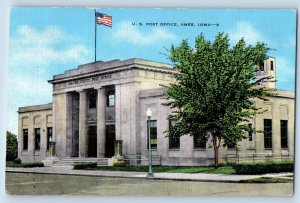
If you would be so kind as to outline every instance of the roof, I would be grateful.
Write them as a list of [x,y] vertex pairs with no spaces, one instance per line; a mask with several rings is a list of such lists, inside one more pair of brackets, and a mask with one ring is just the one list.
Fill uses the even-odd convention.
[[61,82],[65,82],[71,80],[84,78],[93,76],[98,75],[122,71],[128,69],[143,69],[155,71],[172,74],[178,72],[174,70],[172,65],[168,64],[151,61],[141,59],[133,58],[134,59],[123,60],[123,61],[118,59],[104,62],[102,61],[98,61],[86,64],[80,65],[75,69],[68,70],[63,73],[64,74],[54,75],[52,80],[47,81],[53,84]]
[[23,113],[28,112],[37,111],[52,110],[52,103],[47,103],[49,104],[36,105],[23,107],[19,107],[18,113]]

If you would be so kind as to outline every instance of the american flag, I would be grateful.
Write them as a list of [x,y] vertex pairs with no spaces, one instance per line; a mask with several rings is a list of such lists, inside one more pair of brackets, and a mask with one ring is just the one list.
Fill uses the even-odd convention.
[[100,25],[102,24],[106,26],[112,27],[112,16],[107,15],[102,13],[96,12],[96,23]]

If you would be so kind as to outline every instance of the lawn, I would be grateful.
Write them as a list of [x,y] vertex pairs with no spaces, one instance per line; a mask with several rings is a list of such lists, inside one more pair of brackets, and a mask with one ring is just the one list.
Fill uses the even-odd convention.
[[[222,166],[216,169],[214,167],[208,166],[153,166],[152,169],[154,173],[165,173],[163,172],[170,173],[199,173],[218,174],[234,174],[235,170],[230,166]],[[128,166],[124,167],[102,167],[90,168],[87,170],[92,170],[111,171],[127,171],[144,172],[148,172],[148,166]]]
[[256,178],[244,180],[239,181],[242,183],[290,183],[294,181],[291,179],[284,178],[270,177],[259,177],[261,178]]

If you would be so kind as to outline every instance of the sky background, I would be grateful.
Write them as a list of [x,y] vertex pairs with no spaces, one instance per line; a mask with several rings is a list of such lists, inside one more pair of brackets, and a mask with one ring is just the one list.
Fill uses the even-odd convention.
[[[97,26],[97,60],[106,60],[137,58],[167,63],[171,63],[166,55],[168,49],[172,44],[179,45],[182,39],[187,39],[192,46],[195,38],[202,32],[208,40],[213,40],[218,32],[224,32],[229,34],[231,45],[243,37],[247,43],[255,45],[257,41],[266,43],[272,50],[267,54],[276,58],[277,89],[294,91],[295,81],[296,13],[292,10],[260,10],[198,9],[100,9],[96,11],[113,16],[113,27]],[[15,8],[11,10],[10,25],[10,57],[8,87],[9,109],[8,130],[17,133],[17,113],[18,107],[48,103],[52,101],[52,86],[46,82],[54,75],[62,73],[66,70],[77,68],[79,64],[94,62],[94,35],[95,21],[93,9],[65,8]],[[181,23],[217,23],[220,25],[204,27],[199,26],[189,27],[180,26]],[[177,27],[165,26],[159,26],[160,23],[178,23]],[[158,23],[158,26],[146,26],[146,23]],[[142,23],[142,26],[133,26],[132,23]]]

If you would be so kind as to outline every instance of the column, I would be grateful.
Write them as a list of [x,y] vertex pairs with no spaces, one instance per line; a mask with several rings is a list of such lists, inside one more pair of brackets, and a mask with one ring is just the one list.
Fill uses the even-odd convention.
[[[291,100],[293,101],[289,101],[288,108],[288,150],[289,154],[294,154],[295,152],[294,148],[295,144],[294,145],[295,141],[295,124],[296,124],[294,115],[295,103],[294,105],[295,100]],[[295,157],[291,157],[289,158],[293,158]]]
[[106,134],[105,132],[106,128],[106,120],[105,116],[106,102],[106,93],[104,88],[101,88],[97,89],[97,157],[104,157],[105,155],[105,150]]
[[278,158],[274,160],[277,160],[281,153],[281,127],[280,120],[281,122],[280,115],[281,117],[280,110],[280,106],[279,104],[274,102],[272,105],[272,112],[273,116],[272,121],[272,150],[273,156],[277,157]]
[[32,115],[30,115],[29,120],[30,118],[30,122],[28,128],[28,156],[30,157],[28,157],[30,161],[34,162],[35,158],[35,142],[34,125],[34,116]]
[[79,93],[80,97],[79,102],[79,156],[82,157],[86,157],[87,155],[86,145],[87,133],[86,116],[87,118],[87,96],[86,91],[80,91]]
[[[116,140],[121,140],[123,139],[121,135],[121,86],[119,85],[115,85],[115,128]],[[123,145],[124,147],[124,143],[123,141]],[[123,151],[124,153],[124,149],[123,147]]]
[[73,132],[73,128],[72,121],[73,123],[72,112],[72,106],[73,106],[72,102],[73,98],[72,99],[73,95],[71,92],[67,92],[66,95],[66,134],[65,141],[64,150],[66,154],[66,157],[68,157],[72,156],[72,146]]

